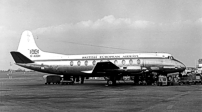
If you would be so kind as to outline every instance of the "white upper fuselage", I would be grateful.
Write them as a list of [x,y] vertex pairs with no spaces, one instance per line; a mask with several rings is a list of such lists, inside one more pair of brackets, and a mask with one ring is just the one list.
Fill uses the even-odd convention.
[[65,55],[61,54],[49,53],[45,52],[47,53],[41,52],[43,53],[34,54],[30,54],[30,58],[33,60],[37,61],[48,60],[68,60],[75,59],[79,60],[92,59],[98,59],[102,60],[103,58],[103,60],[108,59],[114,59],[121,58],[119,59],[126,58],[150,58],[148,57],[155,58],[167,58],[172,55],[165,53],[129,53],[113,54],[93,54],[77,55]]
[[[113,61],[118,60],[124,61],[122,60],[137,59],[150,59],[148,58],[155,59],[169,59],[167,58],[172,57],[170,54],[166,53],[130,53],[112,54],[94,54],[76,55],[67,55],[51,53],[43,52],[41,51],[37,54],[30,55],[31,59],[36,63],[38,64],[55,65],[66,65],[75,66],[75,62],[77,65],[79,60],[81,64],[79,65],[86,65],[84,61],[87,61],[88,59],[88,65],[94,65],[98,62],[105,61]],[[90,61],[95,61],[95,63],[94,63]],[[118,61],[117,65],[119,65],[119,61]]]

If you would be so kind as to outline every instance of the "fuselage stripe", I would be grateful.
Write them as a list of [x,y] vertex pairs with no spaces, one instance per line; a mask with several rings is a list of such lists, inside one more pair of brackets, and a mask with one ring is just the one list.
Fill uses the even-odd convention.
[[86,60],[117,60],[130,59],[167,59],[169,58],[155,57],[140,57],[136,58],[105,58],[101,59],[103,58],[99,59],[51,59],[37,60],[32,60],[36,62],[45,61],[77,61],[81,60],[79,61]]

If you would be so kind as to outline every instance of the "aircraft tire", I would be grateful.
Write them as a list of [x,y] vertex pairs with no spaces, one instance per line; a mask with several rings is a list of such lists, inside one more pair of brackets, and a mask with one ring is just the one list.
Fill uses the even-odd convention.
[[108,80],[107,83],[108,85],[112,85],[114,83],[110,80]]

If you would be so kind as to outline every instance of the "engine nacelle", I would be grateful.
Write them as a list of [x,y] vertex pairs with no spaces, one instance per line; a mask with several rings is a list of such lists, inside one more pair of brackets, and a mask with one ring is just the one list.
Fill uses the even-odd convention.
[[127,66],[125,67],[121,67],[120,70],[127,72],[134,73],[138,73],[142,72],[142,67],[140,66]]

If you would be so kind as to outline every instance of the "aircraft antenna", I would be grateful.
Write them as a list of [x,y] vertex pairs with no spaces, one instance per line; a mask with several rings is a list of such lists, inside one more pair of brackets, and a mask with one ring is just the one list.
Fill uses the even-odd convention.
[[[78,45],[87,46],[93,47],[104,48],[109,49],[120,50],[125,51],[136,52],[140,52],[151,53],[151,50],[150,52],[148,51],[142,51],[138,50],[128,49],[121,48],[109,46],[95,45],[94,44],[82,43],[70,41],[65,41],[55,40],[54,38],[54,42],[57,42],[66,43]],[[42,38],[45,40],[52,41],[50,39]],[[37,35],[37,39],[41,39],[38,37]]]

